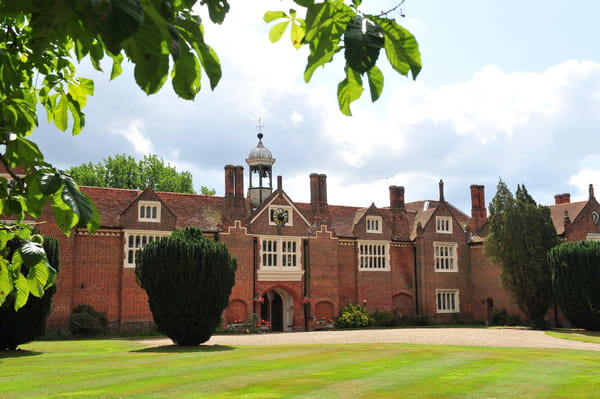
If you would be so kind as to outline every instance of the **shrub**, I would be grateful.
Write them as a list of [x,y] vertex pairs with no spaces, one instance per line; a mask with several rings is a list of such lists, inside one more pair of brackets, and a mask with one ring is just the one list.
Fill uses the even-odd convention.
[[[508,314],[507,309],[500,309],[502,310],[497,310],[493,312],[492,319],[492,324],[499,326],[516,326],[521,325],[521,320],[519,315],[515,314]],[[533,329],[545,329],[543,323],[538,323]]]
[[370,318],[366,308],[360,305],[347,304],[344,309],[340,313],[340,317],[336,321],[336,325],[340,328],[359,328],[366,327],[373,323],[371,318]]
[[[14,297],[9,297],[0,308],[0,350],[15,350],[19,345],[30,342],[44,335],[45,331],[46,320],[50,312],[52,300],[57,288],[53,285],[47,288],[40,299],[30,294],[25,305],[17,311],[14,310]],[[43,247],[48,261],[51,266],[58,271],[59,267],[59,245],[56,239],[49,237],[44,237],[43,242]],[[10,253],[9,258],[19,245],[19,239],[13,239],[7,245],[7,249]]]
[[594,330],[600,330],[600,285],[600,242],[592,241],[579,241],[560,244],[549,251],[547,256],[551,274],[552,283],[557,301],[565,316],[575,327]]
[[392,327],[396,325],[396,319],[393,314],[383,311],[377,310],[369,315],[373,321],[373,325],[379,327]]
[[147,292],[150,308],[159,330],[170,338],[178,345],[195,346],[209,339],[221,321],[221,315],[228,303],[235,276],[235,261],[225,246],[204,236],[198,228],[189,227],[174,231],[170,236],[151,242],[138,252],[136,263],[136,273],[140,286]]
[[75,336],[79,336],[88,337],[106,333],[108,329],[107,326],[107,321],[105,313],[96,311],[92,306],[83,304],[85,305],[80,305],[73,310],[70,321],[70,332]]
[[428,326],[433,324],[431,319],[429,316],[425,315],[414,315],[416,316],[411,316],[407,318],[408,325],[419,326]]

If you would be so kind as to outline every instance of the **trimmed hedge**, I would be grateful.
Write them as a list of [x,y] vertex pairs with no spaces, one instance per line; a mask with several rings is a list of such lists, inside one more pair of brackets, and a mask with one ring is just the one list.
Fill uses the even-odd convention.
[[565,316],[575,327],[593,330],[600,330],[600,242],[594,241],[580,241],[560,244],[549,251],[547,256],[554,290],[557,300]]

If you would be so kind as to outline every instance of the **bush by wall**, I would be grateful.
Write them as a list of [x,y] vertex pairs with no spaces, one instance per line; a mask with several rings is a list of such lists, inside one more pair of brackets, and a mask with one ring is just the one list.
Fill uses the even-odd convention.
[[92,306],[83,304],[85,305],[80,305],[73,310],[70,322],[70,331],[74,336],[87,337],[93,336],[106,333],[108,330],[107,325],[107,321],[105,313],[96,311]]
[[340,313],[340,315],[336,321],[336,327],[341,328],[359,328],[366,327],[370,325],[374,324],[367,311],[366,308],[360,305],[355,305],[348,303]]

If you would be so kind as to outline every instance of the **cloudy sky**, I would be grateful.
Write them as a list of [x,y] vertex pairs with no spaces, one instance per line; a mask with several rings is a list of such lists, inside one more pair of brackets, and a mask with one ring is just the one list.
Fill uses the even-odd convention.
[[[600,23],[600,2],[586,0],[556,1],[527,1],[407,0],[396,19],[416,36],[421,50],[423,70],[415,81],[395,74],[384,66],[385,86],[382,99],[372,104],[367,93],[352,106],[353,117],[342,116],[337,107],[336,86],[343,77],[343,64],[337,61],[317,71],[309,85],[302,80],[307,52],[294,50],[285,36],[281,43],[271,44],[267,38],[269,27],[261,21],[264,10],[287,10],[291,4],[288,0],[234,1],[223,26],[212,26],[206,17],[206,40],[220,55],[224,77],[213,93],[205,76],[202,91],[193,103],[179,99],[167,85],[159,94],[147,97],[135,86],[131,69],[111,83],[108,74],[95,73],[87,64],[80,65],[80,75],[96,80],[96,91],[86,107],[87,127],[76,138],[43,124],[33,135],[48,159],[62,169],[122,153],[140,158],[147,153],[156,154],[178,169],[192,172],[196,191],[205,185],[224,195],[224,164],[244,164],[246,184],[248,180],[245,159],[257,142],[257,120],[262,118],[265,145],[277,159],[272,174],[283,176],[283,188],[295,202],[309,202],[309,173],[327,173],[328,197],[330,204],[388,206],[388,185],[405,185],[407,201],[438,198],[438,180],[445,180],[446,199],[464,211],[470,213],[469,184],[485,184],[487,203],[492,199],[500,176],[512,189],[523,182],[538,202],[551,205],[555,193],[572,193],[572,200],[585,200],[590,182],[600,188],[600,150],[597,144],[600,125]],[[394,0],[363,0],[363,12],[374,13],[394,7]],[[385,66],[387,60],[383,56],[377,64]]]

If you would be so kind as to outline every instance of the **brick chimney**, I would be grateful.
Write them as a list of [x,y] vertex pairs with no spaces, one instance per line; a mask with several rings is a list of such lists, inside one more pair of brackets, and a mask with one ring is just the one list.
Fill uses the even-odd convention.
[[235,177],[234,166],[232,165],[225,165],[224,170],[225,168],[225,197],[233,197],[234,195],[234,185]]
[[570,194],[568,193],[565,193],[561,194],[557,194],[554,196],[555,200],[555,205],[563,204],[567,204],[570,203]]
[[233,167],[234,171],[234,194],[236,198],[244,198],[244,189],[243,170],[243,166],[235,166]]
[[405,209],[405,188],[402,186],[389,186],[390,202],[390,208],[397,209]]
[[311,173],[310,178],[310,182],[311,204],[312,209],[316,219],[328,219],[328,214],[327,189],[326,180],[327,176],[324,174]]
[[487,213],[485,201],[485,193],[483,185],[470,185],[472,209],[471,210],[471,219],[469,223],[469,228],[475,232],[479,230],[487,220]]

